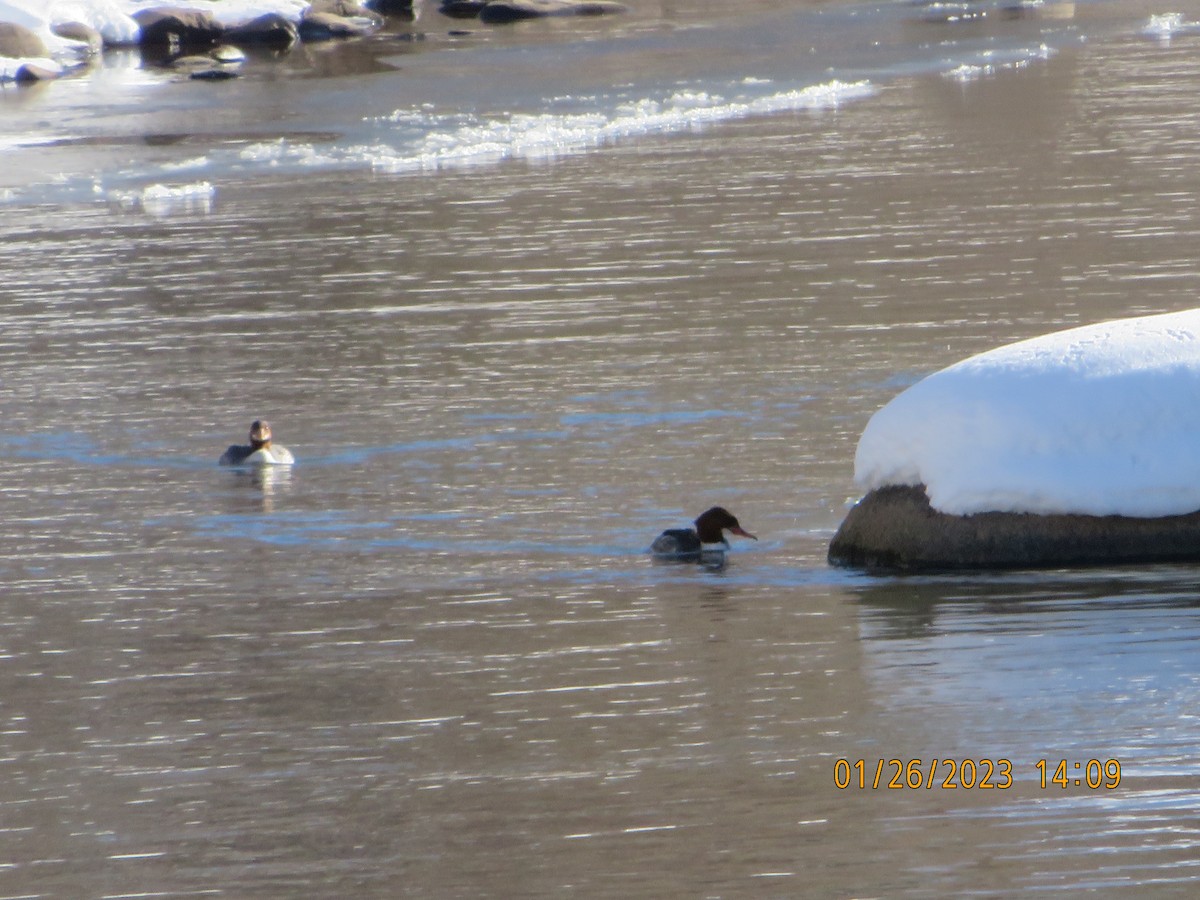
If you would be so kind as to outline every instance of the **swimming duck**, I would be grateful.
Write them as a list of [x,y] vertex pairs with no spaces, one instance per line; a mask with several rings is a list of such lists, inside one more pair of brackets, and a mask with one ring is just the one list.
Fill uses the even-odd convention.
[[290,465],[294,463],[294,456],[285,446],[272,444],[272,433],[269,423],[264,420],[257,420],[252,423],[249,433],[249,446],[233,445],[226,450],[219,460],[219,465]]
[[722,507],[713,507],[701,514],[694,522],[694,528],[668,529],[658,536],[650,547],[650,551],[654,556],[678,558],[700,557],[703,553],[718,552],[723,553],[730,545],[722,532],[727,531],[733,534],[756,540],[756,536],[744,530],[736,518]]

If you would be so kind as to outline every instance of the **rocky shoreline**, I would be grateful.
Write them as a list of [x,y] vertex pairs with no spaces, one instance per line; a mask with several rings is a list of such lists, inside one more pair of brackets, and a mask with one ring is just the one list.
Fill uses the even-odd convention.
[[874,571],[913,572],[1139,564],[1200,561],[1200,512],[1150,518],[1064,514],[1052,515],[1000,512],[951,515],[932,509],[923,485],[911,486],[886,486],[870,491],[849,512],[830,544],[828,559],[831,564]]
[[[215,53],[216,48],[266,47],[283,50],[299,43],[368,36],[382,28],[388,16],[413,17],[413,0],[325,0],[286,2],[264,5],[262,13],[224,22],[211,9],[167,4],[136,9],[131,15],[113,15],[110,6],[92,15],[85,3],[71,8],[85,12],[79,19],[59,20],[32,5],[0,0],[0,81],[26,83],[54,79],[86,65],[89,59],[107,48],[135,46],[169,66],[182,59],[179,67],[197,78],[236,77],[236,67],[244,57],[232,52]],[[503,24],[532,18],[605,15],[626,10],[616,0],[444,0],[438,11],[455,19],[474,18],[485,24]]]

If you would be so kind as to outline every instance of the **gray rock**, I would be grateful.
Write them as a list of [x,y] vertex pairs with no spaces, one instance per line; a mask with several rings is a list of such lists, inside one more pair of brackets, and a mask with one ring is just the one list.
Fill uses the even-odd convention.
[[40,37],[33,31],[23,26],[10,23],[0,23],[0,57],[19,59],[24,58],[49,58],[51,54]]
[[14,79],[17,83],[24,84],[55,79],[59,77],[62,72],[28,62],[21,65],[14,75]]
[[66,22],[56,24],[52,27],[53,33],[60,37],[86,44],[92,53],[99,53],[103,48],[103,38],[99,31],[92,26],[79,22]]
[[224,81],[239,78],[240,74],[235,70],[219,67],[212,67],[210,68],[201,68],[190,72],[188,77],[192,80],[207,81]]
[[314,12],[310,10],[304,15],[299,28],[299,34],[302,40],[309,42],[342,38],[365,36],[376,30],[377,25],[374,19],[354,19],[327,12]]
[[829,546],[828,559],[834,565],[885,571],[919,571],[1028,568],[1200,561],[1200,511],[1183,515],[1152,518],[988,512],[965,516],[944,514],[931,508],[923,486],[888,486],[871,491],[851,509]]
[[444,0],[438,10],[444,15],[454,18],[477,18],[489,0]]
[[153,48],[176,47],[184,48],[210,46],[218,42],[223,31],[209,12],[169,7],[138,10],[132,16],[141,28],[140,46]]
[[345,18],[362,18],[369,19],[382,26],[384,20],[383,16],[355,0],[314,0],[306,12],[306,16],[317,13],[328,13]]
[[224,80],[238,76],[236,69],[245,59],[244,52],[227,44],[213,49],[210,53],[180,56],[169,60],[166,65],[176,70],[188,73],[191,78],[199,80]]
[[491,0],[484,5],[479,14],[480,21],[493,24],[510,22],[523,19],[553,16],[578,15],[602,15],[626,11],[626,6],[613,0]]
[[368,8],[385,15],[395,15],[411,19],[413,14],[413,0],[366,0],[365,4]]
[[224,35],[225,39],[235,44],[248,44],[279,49],[288,49],[298,40],[299,34],[297,26],[287,19],[277,13],[268,13],[243,24],[227,30]]

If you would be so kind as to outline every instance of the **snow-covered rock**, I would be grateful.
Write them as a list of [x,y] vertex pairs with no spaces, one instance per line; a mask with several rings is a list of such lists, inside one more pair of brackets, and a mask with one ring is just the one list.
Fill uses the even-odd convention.
[[830,545],[830,562],[858,567],[913,570],[1113,564],[1200,560],[1200,309],[1120,320],[1055,333],[995,349],[936,372],[901,393],[871,418],[859,442],[855,465],[856,482],[868,493],[848,514]]
[[1200,309],[1176,313],[1119,320],[1054,333],[988,351],[934,373],[901,393],[873,416],[860,439],[855,460],[855,481],[866,491],[887,485],[925,485],[933,509],[955,515],[991,511],[1159,517],[1200,510]]
[[[54,28],[71,23],[80,23],[96,30],[108,46],[131,45],[137,42],[138,27],[128,13],[129,5],[118,0],[0,0],[0,22],[23,25],[39,35],[56,58],[77,56],[81,53],[80,42],[62,38],[54,33]],[[82,52],[91,52],[85,43]]]

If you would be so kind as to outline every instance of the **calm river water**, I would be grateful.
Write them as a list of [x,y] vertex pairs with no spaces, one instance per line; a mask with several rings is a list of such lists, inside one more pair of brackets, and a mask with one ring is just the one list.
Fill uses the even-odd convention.
[[[638,3],[625,23],[562,22],[470,38],[428,9],[400,67],[373,64],[383,57],[342,45],[310,59],[251,60],[233,101],[115,58],[84,78],[0,96],[0,897],[587,897],[1014,896],[1019,891],[1193,894],[1200,879],[1200,568],[877,579],[828,567],[826,546],[857,491],[851,481],[854,445],[869,416],[900,388],[971,353],[1049,330],[1124,315],[1190,308],[1200,295],[1200,17],[1195,2],[1170,9],[1105,3],[953,22],[915,6],[748,4],[736,24]],[[720,502],[759,542],[738,541],[724,570],[653,563],[652,538]],[[292,472],[238,473],[215,464],[262,415],[299,460]],[[567,109],[491,149],[506,84],[531,109],[537,72]],[[715,114],[634,123],[617,110],[667,83]],[[947,761],[1007,761],[1010,787],[942,787]],[[870,786],[879,760],[922,760],[916,789]],[[833,104],[778,99],[808,82],[870,83]],[[415,146],[476,140],[469,164],[421,163]],[[769,98],[748,110],[714,99],[707,77]],[[1144,31],[1151,15],[1191,7],[1169,38]],[[554,82],[539,53],[577,60]],[[1089,787],[1118,760],[1120,784]]]

